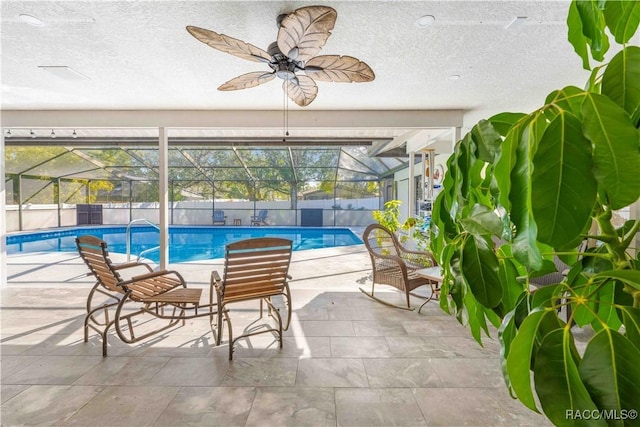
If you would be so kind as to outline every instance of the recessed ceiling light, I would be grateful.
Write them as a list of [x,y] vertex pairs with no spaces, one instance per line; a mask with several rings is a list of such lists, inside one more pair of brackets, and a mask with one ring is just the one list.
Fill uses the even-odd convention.
[[49,72],[61,78],[68,80],[88,80],[90,78],[78,72],[67,66],[37,66],[41,69]]
[[435,17],[432,15],[425,15],[421,17],[416,21],[416,25],[420,27],[426,27],[432,25],[435,21]]
[[514,29],[519,27],[527,20],[527,16],[518,16],[505,26],[505,29]]
[[457,80],[461,78],[461,75],[457,74],[453,74],[449,76],[448,79],[453,81]]
[[40,19],[28,14],[20,14],[19,17],[20,20],[25,23],[33,26],[40,27],[44,26],[44,23]]

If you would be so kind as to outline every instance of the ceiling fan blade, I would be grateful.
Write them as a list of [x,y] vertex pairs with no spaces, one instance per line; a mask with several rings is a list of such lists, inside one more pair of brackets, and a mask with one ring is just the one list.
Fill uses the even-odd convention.
[[[297,75],[295,79],[283,81],[283,89],[287,95],[292,100],[298,105],[302,107],[309,105],[316,97],[318,92],[318,89],[313,79],[302,75]],[[297,80],[297,85],[294,81]]]
[[217,90],[226,91],[237,90],[249,88],[254,87],[272,80],[275,78],[275,73],[255,72],[250,72],[252,73],[247,73],[234,78],[221,85]]
[[281,21],[280,28],[278,32],[277,43],[278,47],[283,54],[294,60],[303,62],[308,60],[315,56],[322,48],[331,34],[331,31],[334,27],[337,16],[337,12],[333,8],[324,6],[311,6],[300,8],[289,14]]
[[350,56],[330,55],[323,55],[312,58],[306,62],[305,69],[306,74],[316,80],[336,82],[368,82],[375,79],[375,75],[372,69],[365,63],[356,58]]
[[272,57],[265,51],[253,45],[231,37],[208,30],[193,26],[187,26],[186,29],[195,38],[213,48],[240,58],[256,62],[270,63]]

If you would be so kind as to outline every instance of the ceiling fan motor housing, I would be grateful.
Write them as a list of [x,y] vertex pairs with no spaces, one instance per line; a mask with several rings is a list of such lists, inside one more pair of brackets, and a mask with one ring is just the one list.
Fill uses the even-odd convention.
[[267,52],[273,58],[269,65],[275,72],[276,76],[284,80],[291,80],[295,78],[295,72],[302,69],[301,64],[282,53],[278,47],[277,42],[274,42],[269,45]]

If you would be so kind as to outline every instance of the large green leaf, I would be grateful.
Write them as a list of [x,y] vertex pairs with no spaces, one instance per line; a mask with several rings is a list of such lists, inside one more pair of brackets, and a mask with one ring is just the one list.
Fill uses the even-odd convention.
[[569,86],[552,92],[546,97],[545,104],[554,106],[557,114],[563,111],[569,112],[579,118],[582,116],[582,104],[586,94],[584,90],[574,86]]
[[602,190],[606,192],[608,203],[612,209],[620,209],[636,201],[640,196],[640,133],[631,122],[626,112],[607,97],[601,95],[589,93],[583,105],[583,131],[585,135],[594,145],[594,170],[595,176]]
[[598,319],[592,321],[591,326],[597,331],[603,328],[619,329],[622,323],[614,306],[614,298],[616,285],[616,281],[608,281],[602,284],[601,284],[596,295],[597,303],[597,315]]
[[576,413],[590,413],[598,410],[583,383],[578,370],[579,358],[571,333],[568,328],[553,330],[544,337],[536,355],[534,367],[534,380],[537,393],[544,413],[556,426],[607,426],[602,419],[576,419],[572,415]]
[[495,130],[490,121],[482,120],[472,128],[471,133],[473,138],[477,145],[479,159],[486,162],[493,162],[497,151],[499,149],[502,139],[499,133]]
[[582,31],[584,35],[588,40],[592,57],[598,61],[604,60],[604,54],[608,51],[609,45],[608,38],[604,30],[605,26],[605,22],[603,12],[600,8],[600,2],[591,0],[574,0],[578,10],[582,23]]
[[523,113],[503,112],[495,115],[488,119],[488,120],[492,125],[495,130],[498,131],[501,136],[505,137],[513,125],[526,116],[527,115]]
[[515,315],[515,310],[514,310],[506,314],[498,331],[498,336],[500,343],[500,359],[503,378],[507,387],[511,389],[511,382],[508,371],[507,364],[508,357],[510,353],[512,343],[516,336]]
[[581,17],[577,7],[576,3],[572,1],[569,8],[567,21],[568,33],[568,39],[574,48],[575,51],[582,60],[584,70],[590,70],[589,52],[587,47],[588,43],[588,40],[583,33],[583,26]]
[[472,209],[471,214],[467,217],[460,220],[461,224],[465,230],[473,234],[479,234],[481,235],[486,234],[498,236],[502,235],[503,228],[501,219],[496,214],[494,210],[486,206],[478,204],[475,204]]
[[463,276],[476,300],[488,308],[496,307],[500,302],[504,291],[498,275],[498,259],[489,244],[482,238],[474,236],[470,236],[465,241],[462,250],[462,256],[460,260],[460,265]]
[[539,142],[533,161],[534,169],[532,180],[533,217],[538,228],[538,240],[560,250],[574,247],[582,239],[581,234],[591,217],[591,213],[595,203],[597,184],[592,173],[593,165],[590,142],[583,136],[580,122],[573,114],[562,112],[550,123]]
[[623,316],[623,320],[625,327],[625,335],[627,339],[631,342],[640,350],[640,309],[635,308],[626,306],[620,308]]
[[596,303],[592,297],[590,297],[591,293],[596,291],[597,285],[591,284],[583,274],[577,274],[571,286],[570,295],[571,308],[574,322],[580,327],[584,327],[593,321],[597,310]]
[[609,29],[614,36],[617,43],[622,44],[626,44],[637,31],[640,20],[640,2],[634,1],[610,1],[606,1],[604,12],[605,21]]
[[[602,94],[607,96],[626,111],[631,118],[631,123],[637,127],[640,120],[640,47],[636,46],[627,46],[611,60],[604,73],[602,79]],[[633,2],[637,5],[636,9],[640,12],[640,2]]]
[[539,113],[534,113],[532,119],[525,128],[516,148],[516,158],[514,166],[511,172],[511,188],[509,194],[509,199],[511,203],[511,218],[516,227],[516,233],[513,244],[514,255],[519,262],[536,270],[542,266],[542,258],[536,244],[538,230],[533,215],[532,183],[533,169],[533,159],[538,141],[543,134],[546,123],[544,116]]
[[530,367],[538,330],[542,321],[543,316],[548,315],[549,311],[534,311],[527,316],[520,326],[516,335],[512,341],[510,350],[506,362],[508,377],[515,394],[523,404],[534,411],[538,411],[532,390],[531,385]]
[[594,279],[616,279],[637,290],[640,290],[640,270],[612,270],[610,271],[605,271],[598,273],[594,276]]
[[498,204],[508,210],[512,207],[509,200],[509,195],[511,188],[511,172],[516,162],[516,151],[521,135],[521,130],[520,126],[516,126],[508,132],[501,146],[500,152],[496,160],[494,171],[494,192],[497,196]]
[[[506,312],[513,310],[525,287],[523,283],[517,281],[518,272],[513,262],[509,259],[510,255],[510,250],[509,252],[509,257],[502,256],[500,255],[499,262],[499,274],[500,280],[503,285],[503,294],[501,302]],[[505,254],[501,248],[498,254]]]
[[591,396],[599,408],[607,413],[619,415],[608,421],[610,426],[637,425],[639,421],[634,418],[623,420],[624,414],[631,410],[637,411],[640,405],[640,350],[621,334],[606,327],[594,336],[589,342],[586,348],[579,369],[580,376]]

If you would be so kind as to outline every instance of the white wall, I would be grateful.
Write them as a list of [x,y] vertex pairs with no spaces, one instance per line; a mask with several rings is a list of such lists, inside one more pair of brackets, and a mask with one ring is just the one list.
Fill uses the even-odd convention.
[[[300,224],[301,209],[323,209],[323,226],[365,226],[373,221],[371,211],[380,208],[378,198],[366,198],[368,199],[310,200],[298,201],[298,211],[292,210],[290,201],[253,202],[249,201],[215,201],[215,210],[223,210],[227,219],[226,225],[234,225],[234,220],[239,220],[241,225],[250,225],[251,217],[257,214],[260,210],[265,209],[269,211],[266,222],[271,225],[294,226]],[[128,204],[121,203],[103,204],[103,225],[122,225],[130,223],[130,219],[145,219],[153,223],[159,223],[159,203],[136,203],[130,208]],[[208,201],[184,201],[172,203],[169,210],[170,223],[177,225],[213,225],[213,201]],[[58,205],[24,205],[22,212],[23,223],[22,230],[34,230],[58,227]],[[18,205],[10,205],[6,208],[5,222],[7,231],[12,232],[20,231]],[[75,226],[77,222],[75,205],[65,205],[60,212],[61,226]],[[341,209],[333,209],[333,204],[340,205]]]

